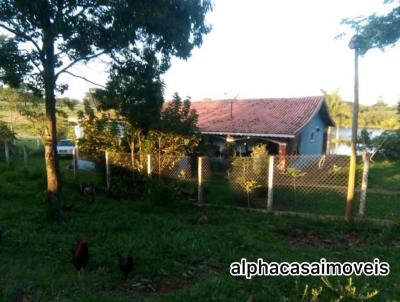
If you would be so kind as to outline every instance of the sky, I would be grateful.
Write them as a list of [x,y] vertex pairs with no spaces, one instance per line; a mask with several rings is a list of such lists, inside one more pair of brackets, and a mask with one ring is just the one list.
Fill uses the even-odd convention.
[[[340,24],[342,19],[368,15],[375,12],[383,13],[391,7],[383,4],[382,0],[219,0],[214,0],[214,9],[207,17],[207,21],[214,29],[205,37],[202,47],[193,50],[192,55],[188,60],[173,59],[170,70],[163,76],[166,86],[164,97],[169,100],[176,91],[182,96],[190,96],[193,100],[233,98],[254,98],[295,97],[321,95],[321,89],[329,91],[339,90],[339,94],[346,100],[353,101],[354,53],[347,46],[352,34],[348,27]],[[400,99],[400,59],[400,47],[394,47],[386,50],[372,50],[360,59],[360,102],[364,104],[374,104],[379,97],[383,97],[386,103],[394,104]],[[106,82],[106,66],[97,61],[85,66],[77,66],[73,71],[101,84]],[[70,84],[66,96],[80,99],[92,85],[64,74],[61,80]],[[338,34],[348,31],[347,35],[341,39],[334,39]]]

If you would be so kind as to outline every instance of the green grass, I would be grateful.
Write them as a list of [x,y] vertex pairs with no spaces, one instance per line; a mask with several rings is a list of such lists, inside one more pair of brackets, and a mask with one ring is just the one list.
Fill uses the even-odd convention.
[[[344,189],[342,192],[325,190],[319,192],[307,191],[298,188],[295,194],[292,187],[274,187],[274,210],[313,214],[320,215],[332,215],[340,217],[344,216],[346,204],[346,193]],[[207,193],[205,198],[205,202],[217,205],[247,206],[246,197],[233,191],[228,181],[220,177],[205,181],[204,187]],[[370,218],[387,219],[396,221],[400,221],[400,201],[397,196],[374,193],[368,193],[366,204],[366,217]],[[257,207],[266,208],[267,193],[263,190],[253,193],[253,206]],[[356,216],[358,215],[360,198],[360,194],[356,194],[354,202],[354,212]]]
[[378,161],[371,164],[369,179],[369,186],[370,188],[391,190],[395,190],[400,191],[400,162],[382,161]]
[[[80,172],[77,180],[72,179],[67,160],[62,161],[64,201],[74,205],[73,211],[67,213],[64,223],[54,223],[46,219],[46,205],[43,200],[45,181],[41,158],[33,158],[29,170],[22,169],[19,165],[10,166],[0,165],[0,221],[4,234],[0,247],[0,301],[21,301],[24,296],[31,301],[148,301],[153,302],[186,301],[246,301],[250,291],[254,293],[255,301],[299,301],[305,284],[317,287],[322,285],[318,277],[261,277],[248,280],[229,276],[229,264],[244,257],[252,261],[260,257],[267,261],[317,261],[323,257],[333,261],[367,261],[376,257],[391,264],[391,274],[386,277],[354,277],[358,289],[369,282],[371,288],[377,288],[381,293],[374,301],[396,301],[400,295],[398,251],[391,242],[399,239],[400,226],[386,227],[375,226],[367,223],[350,225],[343,222],[324,222],[299,218],[279,217],[258,213],[222,209],[200,208],[192,206],[189,202],[177,203],[164,206],[150,198],[146,201],[129,198],[111,199],[99,191],[97,202],[91,205],[78,193],[79,180],[99,181],[95,174]],[[88,240],[91,257],[88,268],[79,276],[71,265],[71,244],[77,233]],[[124,281],[118,269],[116,251],[126,251],[131,247],[136,268],[134,276]],[[142,278],[151,279],[157,292],[149,293],[135,289],[134,285]],[[196,220],[205,213],[209,219],[209,225],[199,226]],[[294,240],[297,235],[299,239],[306,237],[311,241],[300,243]],[[386,206],[382,203],[382,212]]]

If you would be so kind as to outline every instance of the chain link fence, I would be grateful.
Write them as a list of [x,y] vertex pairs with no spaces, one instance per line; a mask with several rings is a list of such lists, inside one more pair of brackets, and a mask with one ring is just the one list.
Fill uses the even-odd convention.
[[[199,202],[214,204],[266,208],[270,210],[289,211],[342,216],[345,209],[348,180],[350,157],[338,155],[288,155],[222,158],[214,157],[175,156],[159,154],[145,154],[115,153],[107,152],[106,172],[112,175],[116,168],[149,176],[172,180],[189,182],[194,184],[194,192],[190,192],[191,197],[197,193]],[[356,182],[357,189],[361,187],[362,159],[358,158]],[[109,174],[106,179],[111,179]],[[116,173],[114,177],[120,177]]]
[[[272,166],[270,166],[270,157],[237,157],[229,159],[204,157],[202,163],[202,168],[204,192],[204,201],[209,203],[237,205],[259,208],[267,208],[269,198],[271,203],[271,209],[283,211],[308,212],[319,214],[338,215],[343,215],[347,190],[350,157],[338,155],[283,155],[273,157]],[[357,190],[361,185],[362,163],[359,157],[356,181]]]

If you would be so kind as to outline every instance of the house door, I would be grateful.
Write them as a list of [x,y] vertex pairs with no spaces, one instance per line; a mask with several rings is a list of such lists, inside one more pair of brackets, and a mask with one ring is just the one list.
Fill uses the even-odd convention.
[[323,135],[323,139],[322,154],[326,154],[327,150],[328,139],[328,135],[327,131],[324,131]]

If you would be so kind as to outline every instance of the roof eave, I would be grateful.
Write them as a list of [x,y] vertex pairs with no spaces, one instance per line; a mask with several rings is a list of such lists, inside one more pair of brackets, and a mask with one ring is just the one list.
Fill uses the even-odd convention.
[[[295,131],[295,134],[298,135],[311,121],[315,116],[319,113],[323,106],[326,106],[325,99],[322,95],[320,101],[318,104],[318,105],[311,116],[309,118],[302,126]],[[334,121],[332,119],[329,114],[329,111],[326,107],[328,120],[327,122],[327,126],[331,126],[334,127],[335,125]]]
[[296,135],[288,134],[277,134],[257,133],[245,133],[231,132],[203,131],[200,130],[201,135],[202,134],[217,135],[232,135],[241,136],[260,137],[265,137],[284,138],[294,138],[295,136]]

